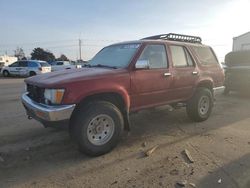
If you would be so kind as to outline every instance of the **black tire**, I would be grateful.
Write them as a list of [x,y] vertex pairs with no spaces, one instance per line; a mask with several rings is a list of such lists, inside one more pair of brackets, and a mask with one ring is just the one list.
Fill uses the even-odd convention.
[[6,70],[3,71],[3,76],[5,77],[9,77],[10,75],[8,71]]
[[[201,87],[199,88],[198,88],[193,97],[188,101],[186,109],[187,113],[190,118],[191,119],[197,122],[199,122],[207,120],[211,113],[213,105],[214,99],[213,101],[213,96],[212,91],[206,88]],[[202,103],[202,102],[206,102],[207,103]],[[206,106],[206,108],[203,107]]]
[[[71,137],[73,137],[78,144],[80,151],[88,155],[93,156],[98,156],[107,153],[113,149],[117,145],[124,127],[124,122],[122,114],[118,108],[110,102],[102,101],[97,101],[88,104],[78,109],[75,113],[73,117],[72,122],[70,129]],[[98,121],[98,125],[91,125],[95,118],[103,115],[107,115],[108,117],[112,119],[113,134],[112,134],[107,142],[103,144],[99,145],[92,143],[94,138],[92,139],[88,137],[90,133],[90,126],[98,126],[101,124],[101,126],[109,126],[102,124],[103,120]],[[94,131],[98,128],[95,128]],[[104,128],[101,129],[104,131]]]
[[29,73],[30,78],[31,76],[35,76],[36,74],[36,72],[32,71]]
[[229,96],[230,90],[229,88],[225,86],[223,93],[223,94],[227,96],[228,94]]

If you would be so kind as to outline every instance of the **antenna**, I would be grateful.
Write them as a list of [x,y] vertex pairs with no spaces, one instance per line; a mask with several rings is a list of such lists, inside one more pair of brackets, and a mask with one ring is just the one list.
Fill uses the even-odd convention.
[[81,47],[82,49],[81,45],[82,46],[81,33],[80,31],[79,38],[79,59],[81,62],[82,58],[82,52]]
[[80,38],[79,41],[79,59],[82,60],[82,53],[81,48],[82,42]]

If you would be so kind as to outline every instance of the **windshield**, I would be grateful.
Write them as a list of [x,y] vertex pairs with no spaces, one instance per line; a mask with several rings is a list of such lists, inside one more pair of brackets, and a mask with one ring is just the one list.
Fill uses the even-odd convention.
[[137,50],[140,46],[140,44],[136,43],[132,44],[124,44],[114,45],[106,47],[103,49],[98,53],[96,55],[90,62],[91,67],[92,66],[99,65],[114,67],[122,68],[127,66],[130,62],[133,56]]

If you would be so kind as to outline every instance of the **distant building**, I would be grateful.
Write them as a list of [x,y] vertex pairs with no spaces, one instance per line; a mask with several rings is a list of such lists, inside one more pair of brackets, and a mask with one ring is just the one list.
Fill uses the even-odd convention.
[[250,32],[248,32],[246,33],[241,35],[237,37],[234,37],[233,40],[233,51],[241,51],[250,50]]
[[0,68],[4,66],[7,66],[18,60],[17,57],[16,57],[5,55],[1,56],[0,57]]

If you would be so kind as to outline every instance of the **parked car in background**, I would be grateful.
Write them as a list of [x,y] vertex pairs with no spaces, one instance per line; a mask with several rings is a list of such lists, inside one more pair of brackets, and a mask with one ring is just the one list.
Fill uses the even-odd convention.
[[12,76],[10,75],[17,76],[32,76],[40,74],[45,73],[51,72],[51,67],[48,63],[44,61],[30,60],[19,60],[21,61],[17,61],[8,66],[4,66],[1,71],[2,75],[5,77]]
[[228,53],[225,57],[225,63],[227,67],[226,66],[225,73],[225,81],[224,85],[225,87],[224,94],[226,95],[230,93],[230,91],[250,91],[250,50],[246,50],[244,51],[237,51]]
[[79,145],[80,150],[89,155],[100,155],[108,152],[116,146],[121,137],[122,131],[130,129],[130,114],[137,111],[168,104],[174,106],[181,104],[185,107],[188,115],[191,119],[198,122],[205,121],[211,114],[214,102],[214,89],[223,86],[224,78],[224,73],[212,48],[201,43],[201,38],[199,37],[175,34],[164,34],[145,38],[141,40],[119,43],[108,46],[103,49],[87,64],[81,69],[77,69],[66,71],[55,72],[26,79],[27,91],[22,96],[22,100],[28,116],[40,121],[46,127],[57,124],[61,126],[63,122],[69,124],[69,132]]
[[72,62],[68,61],[55,61],[54,63],[53,61],[51,65],[52,69],[51,68],[52,72],[61,70],[70,69],[80,68],[83,66],[79,65],[74,65],[70,63]]

